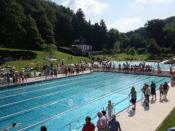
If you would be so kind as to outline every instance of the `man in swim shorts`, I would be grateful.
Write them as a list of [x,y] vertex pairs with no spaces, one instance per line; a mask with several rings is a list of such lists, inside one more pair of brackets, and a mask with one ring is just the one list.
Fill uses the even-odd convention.
[[136,103],[137,97],[137,93],[134,86],[133,88],[132,86],[131,91],[129,95],[130,97],[131,95],[131,99],[130,102],[132,103],[134,107],[131,109],[135,110],[136,108]]
[[150,84],[151,88],[152,101],[154,98],[153,98],[154,96],[156,101],[156,85],[154,81],[152,81],[151,86]]

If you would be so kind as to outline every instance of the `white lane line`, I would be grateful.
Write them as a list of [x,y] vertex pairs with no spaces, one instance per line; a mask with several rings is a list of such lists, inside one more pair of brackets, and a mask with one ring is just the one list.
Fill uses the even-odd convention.
[[[60,93],[68,91],[72,89],[73,88],[75,87],[73,87],[71,88],[59,91],[53,92],[55,93],[50,93],[46,95],[45,94],[40,96],[34,97],[27,99],[15,102],[7,104],[2,105],[1,104],[0,109],[6,107],[10,106],[24,102],[35,99],[42,97],[40,98],[50,96]],[[102,82],[101,81],[98,82],[96,82],[95,85],[92,86],[96,86],[95,90],[96,89],[100,87],[101,89],[102,86],[98,84]],[[103,81],[103,82],[109,80],[107,79]],[[89,89],[94,89],[90,87],[91,88],[86,87]],[[112,80],[116,78],[111,78],[113,79],[109,79]],[[77,89],[81,88],[80,86],[79,88],[75,88]],[[114,84],[114,81],[111,83]],[[88,84],[89,85],[84,85],[86,86],[90,85]]]
[[[56,88],[61,87],[63,87],[67,85],[75,84],[79,84],[84,82],[88,82],[90,80],[83,80],[85,81],[75,82],[77,81],[73,82],[60,85],[62,86],[59,85],[58,87],[58,85],[46,88],[42,89],[34,90],[29,91],[16,94],[12,95],[9,95],[4,97],[0,97],[0,99],[4,99],[16,96],[25,94],[33,92],[37,92],[47,90]],[[103,78],[105,77],[99,77],[101,78],[99,79]],[[94,78],[91,79],[94,80]],[[104,76],[106,77],[108,76]],[[112,75],[111,74],[111,76],[112,76]]]
[[[32,86],[33,88],[33,86],[36,87],[37,86],[37,88],[41,86],[46,85],[55,84],[60,82],[64,82],[68,81],[73,80],[73,78],[76,79],[78,77],[70,77],[72,78],[69,77],[64,77],[67,78],[71,78],[69,79],[64,79],[66,80],[61,79],[57,78],[59,79],[52,79],[54,80],[50,79],[50,81],[47,81],[43,80],[38,82],[41,82],[37,84],[41,84],[40,85],[36,85],[36,83],[31,84],[33,85],[29,85],[26,87],[26,86],[21,88],[13,89],[6,90],[2,91],[0,91],[0,94],[2,94],[6,92],[16,91],[25,89],[26,88],[28,88]],[[84,79],[84,76],[83,78],[78,78],[80,79]],[[88,77],[89,77],[91,76],[86,76],[85,78]],[[99,74],[96,76],[101,76]],[[61,80],[59,81],[54,81],[56,80]],[[46,83],[41,83],[43,82],[44,82]],[[77,76],[79,75],[74,75]]]
[[109,93],[107,94],[92,100],[86,103],[85,102],[79,105],[75,106],[74,107],[69,109],[65,111],[52,116],[39,122],[28,126],[19,130],[20,131],[24,131],[28,129],[41,124],[47,121],[55,118],[56,117],[57,118],[63,114],[64,114],[68,112],[76,109],[80,107],[81,106],[87,105],[94,102],[95,101],[97,101],[103,98],[115,93],[117,91],[113,91],[115,92]]
[[[58,87],[57,85],[55,86],[54,86],[42,89],[35,90],[29,91],[24,92],[16,94],[3,97],[0,97],[0,99],[4,99],[16,96],[21,95],[28,93],[42,91],[56,88]],[[67,83],[69,84],[65,83],[67,84],[62,84],[61,86],[59,85],[59,87],[67,86],[65,85],[77,84],[85,82],[88,82],[88,80],[84,80],[84,81],[77,82]],[[105,76],[103,77],[99,78],[101,79],[96,79],[102,81],[101,78],[103,78],[107,77],[107,78],[110,76]],[[110,75],[111,78],[113,75]],[[94,78],[90,78],[93,79],[94,81]],[[90,79],[89,78],[89,80],[90,80]]]
[[[67,98],[65,99],[63,99],[58,101],[54,101],[49,103],[34,107],[35,108],[31,108],[27,110],[25,110],[18,112],[8,115],[1,117],[0,116],[0,121],[9,117],[11,117],[25,113],[29,112],[36,109],[41,107],[45,107],[56,104],[61,101],[63,101],[67,99],[69,98]],[[103,96],[102,98],[109,95],[110,94],[112,94],[117,91],[117,92],[120,90],[116,89],[118,90],[115,89],[114,92],[110,93],[110,92],[104,95]],[[94,102],[96,98],[97,99],[96,97],[94,100]],[[122,88],[121,87],[121,89],[122,89]]]

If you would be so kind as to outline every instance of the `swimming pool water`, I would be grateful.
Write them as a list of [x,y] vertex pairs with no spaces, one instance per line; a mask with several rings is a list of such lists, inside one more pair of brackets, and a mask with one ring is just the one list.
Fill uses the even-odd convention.
[[128,107],[129,103],[128,95],[132,86],[134,86],[138,92],[138,99],[141,99],[142,95],[141,91],[140,91],[144,83],[150,84],[151,81],[154,80],[158,86],[166,81],[170,81],[170,78],[153,76],[139,75],[116,73],[95,72],[90,74],[49,81],[41,82],[29,85],[26,85],[4,90],[0,90],[0,129],[7,127],[14,122],[21,123],[21,125],[14,130],[27,130],[38,131],[42,125],[46,125],[50,131],[69,131],[70,129],[76,131],[80,131],[84,122],[84,118],[88,115],[92,117],[92,121],[96,124],[97,117],[96,113],[104,108],[106,108],[108,100],[112,100],[115,106],[115,111],[119,112]]

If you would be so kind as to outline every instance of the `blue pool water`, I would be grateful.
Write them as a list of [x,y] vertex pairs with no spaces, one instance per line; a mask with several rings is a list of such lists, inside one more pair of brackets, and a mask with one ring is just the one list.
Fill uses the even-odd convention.
[[0,90],[0,129],[7,127],[13,122],[22,123],[16,130],[27,130],[38,131],[42,125],[46,125],[50,131],[69,131],[69,129],[76,131],[80,131],[83,125],[85,116],[89,115],[93,118],[93,122],[96,123],[97,118],[96,113],[106,107],[108,100],[112,100],[115,106],[115,111],[119,112],[128,107],[129,102],[128,97],[130,90],[131,86],[135,86],[138,93],[138,99],[141,99],[142,95],[141,91],[140,91],[144,83],[150,83],[153,79],[157,84],[157,86],[166,81],[170,81],[170,78],[164,77],[149,76],[118,73],[95,72],[90,74],[49,81],[37,83],[29,85],[21,86],[9,89]]

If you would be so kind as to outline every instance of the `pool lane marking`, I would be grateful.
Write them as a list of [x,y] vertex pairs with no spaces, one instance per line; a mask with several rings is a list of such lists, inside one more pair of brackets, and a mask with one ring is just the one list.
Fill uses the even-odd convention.
[[[44,95],[34,97],[27,99],[26,99],[19,101],[14,102],[7,104],[2,105],[1,104],[0,109],[5,107],[17,104],[31,100],[36,99],[42,97],[46,97],[61,93],[72,90],[72,88],[74,88],[74,87],[68,89],[67,89],[54,92],[55,93],[42,94]],[[101,82],[101,81],[95,83],[97,86],[99,82],[100,84]],[[87,88],[92,90],[94,89],[92,88]],[[75,88],[77,89],[78,89],[82,87],[77,87],[79,88]],[[100,86],[101,85],[99,85],[99,86]]]
[[[2,91],[0,91],[0,94],[2,94],[6,92],[16,91],[19,90],[23,90],[24,88],[28,88],[32,86],[37,87],[37,88],[41,86],[46,85],[55,84],[59,82],[64,82],[72,80],[77,79],[77,77],[80,76],[82,75],[75,75],[77,76],[76,78],[74,77],[62,77],[65,78],[67,79],[65,80],[57,78],[58,79],[46,79],[46,81],[44,80],[38,81],[41,83],[33,83],[32,85],[24,86],[25,87],[20,86],[23,88],[19,88],[13,89],[15,88],[11,89],[12,88]],[[91,76],[87,76],[85,77],[79,79],[81,79],[86,78]],[[93,76],[95,77],[100,76],[102,75],[98,74],[97,76]],[[59,81],[54,81],[56,80],[61,80]],[[52,81],[47,81],[47,80],[51,80]],[[66,78],[71,78],[69,79]],[[41,85],[36,85],[39,84]],[[46,83],[43,83],[44,82]]]
[[25,131],[25,130],[33,127],[41,124],[47,121],[55,118],[56,117],[62,116],[61,115],[73,110],[74,110],[80,107],[81,106],[87,105],[96,101],[100,100],[100,99],[108,96],[112,94],[114,94],[114,92],[117,92],[115,91],[111,93],[109,93],[107,94],[97,98],[89,101],[90,102],[79,104],[81,105],[77,105],[63,112],[59,113],[55,115],[53,115],[50,117],[39,122],[32,125],[30,125],[26,127],[19,130],[20,131]]
[[[62,91],[57,91],[53,93],[45,94],[40,96],[34,97],[27,99],[19,101],[17,101],[12,103],[6,104],[0,106],[0,109],[5,107],[17,104],[27,101],[39,98],[42,97],[40,98],[50,96],[60,93],[65,92],[73,89],[71,87],[70,89],[60,90]],[[97,82],[95,84],[96,88],[95,89],[97,89],[97,87],[99,87],[101,88],[103,86],[99,85],[99,86],[98,85],[98,83],[101,83],[101,81]],[[93,88],[89,87],[91,88],[87,88],[93,90]],[[113,85],[115,82],[112,82]],[[78,89],[77,87],[76,89]]]
[[[33,88],[30,86],[34,86],[32,87],[37,88],[41,86],[42,88],[43,85],[47,85],[60,83],[63,82],[70,81],[70,79],[62,81],[57,81],[55,80],[59,80],[61,79],[56,79],[51,82],[44,81],[44,80],[37,84],[38,83],[35,83],[31,85],[25,86],[24,87],[20,86],[23,88],[11,89],[3,91],[0,91],[0,94],[3,94],[7,92],[11,92],[19,90],[24,90],[25,88],[29,89],[28,88],[30,89],[30,87]],[[84,78],[80,78],[80,80],[85,78],[83,77]],[[88,80],[89,80],[89,79],[85,79]],[[47,83],[42,83],[45,82]],[[64,84],[66,83],[61,83]],[[99,74],[98,76],[100,76]],[[89,78],[91,79],[93,78]],[[38,85],[39,84],[41,85]]]
[[[0,108],[4,108],[3,107],[12,105],[24,102],[28,100],[32,100],[32,98],[31,98],[24,100],[12,103],[0,106]],[[72,89],[66,89],[68,90],[57,91],[57,93],[53,92],[55,93],[49,93],[52,95],[57,94],[61,92],[64,92]],[[40,97],[46,97],[51,95],[41,95],[43,96],[33,97],[33,99],[36,99]],[[102,88],[100,87],[103,87],[99,85],[98,87]],[[101,83],[99,82],[95,84],[98,85],[98,83]],[[112,84],[113,85],[115,82],[112,83]],[[90,88],[88,89],[92,89],[94,88]],[[145,79],[144,78],[144,80],[145,80]],[[97,87],[96,86],[96,88],[97,88]],[[120,89],[120,88],[119,87],[119,89]]]
[[[61,85],[57,85],[50,87],[40,89],[36,90],[32,90],[20,93],[6,96],[4,97],[0,97],[0,99],[3,99],[11,97],[20,95],[28,93],[42,91],[56,88],[61,87],[63,87],[67,85],[75,84],[79,83],[77,84],[82,83],[83,85],[83,82],[87,82],[90,80],[84,80],[82,81],[77,82],[75,81],[70,83],[66,83]],[[96,78],[100,81],[104,81],[100,79],[103,79],[101,78],[107,77],[109,76],[103,76],[105,77]],[[89,79],[91,80],[92,79],[93,81],[94,78]],[[112,75],[109,77],[112,78]]]
[[[27,88],[31,88],[29,87],[33,85],[34,88],[37,88],[41,86],[42,87],[44,85],[56,84],[60,82],[60,81],[50,82],[45,81],[41,81],[41,83],[38,83],[41,85],[37,85],[37,83],[31,85],[25,86],[21,88],[13,89],[6,90],[4,91],[0,91],[0,94],[2,94],[6,92],[9,92],[7,93],[12,92],[18,90],[24,90],[25,88],[29,89]],[[70,79],[62,81],[61,82],[70,81]],[[92,76],[94,77],[101,76],[101,73],[100,75]],[[91,78],[90,79],[86,79],[86,80],[90,80],[95,78]],[[80,75],[80,79],[85,79],[83,78],[85,77],[81,78],[81,77]],[[32,91],[37,91],[37,89],[33,90]],[[115,74],[113,74],[108,75],[111,76]],[[107,77],[109,76],[105,76],[103,77]],[[60,79],[56,79],[54,80],[58,80]],[[121,75],[124,76],[124,74]],[[88,78],[90,77],[88,76],[87,76]],[[133,75],[135,74],[130,74]],[[47,83],[42,83],[45,82]],[[62,84],[64,84],[63,82]],[[28,90],[30,91],[32,90]]]
[[[139,81],[139,83],[140,83],[140,82]],[[107,96],[108,96],[108,95],[107,94]],[[103,97],[102,96],[102,98],[103,98]],[[98,100],[98,99],[97,98],[97,100]],[[93,101],[93,100],[92,99],[92,101]],[[95,101],[96,101],[96,100],[95,99]],[[85,103],[85,105],[86,105],[86,104]]]
[[[12,114],[1,117],[0,116],[0,121],[2,121],[2,120],[7,118],[10,117],[14,117],[14,116],[23,114],[28,112],[32,112],[31,111],[41,107],[47,107],[51,105],[54,105],[60,102],[61,101],[67,100],[67,98],[57,101],[50,102],[42,105],[31,108],[27,110],[19,111],[21,112],[12,113]],[[101,98],[103,98],[112,94],[116,92],[121,91],[117,89],[118,90],[114,90],[114,92],[110,93],[111,91],[110,92],[105,94],[106,95],[101,95],[101,96],[91,100],[89,101],[96,101],[100,99]],[[149,78],[148,76],[147,80]],[[138,83],[140,83],[139,81]]]
[[[87,82],[90,80],[85,80],[83,81],[77,82],[73,82],[60,85],[56,85],[51,87],[43,88],[41,89],[28,91],[16,94],[10,95],[4,97],[0,97],[0,101],[2,99],[10,98],[11,97],[18,96],[29,93],[34,92],[36,92],[48,90],[57,88],[60,89],[60,87],[63,87],[67,85],[76,84],[82,83],[83,85],[83,82]],[[105,76],[103,77],[99,77],[101,78],[96,80],[100,81],[104,81],[100,79],[103,78],[108,77],[110,76]],[[113,74],[112,76],[111,74],[109,79],[113,78]],[[94,79],[93,77],[92,80]]]
[[46,94],[39,96],[34,97],[27,99],[19,101],[14,102],[7,104],[2,105],[1,104],[0,109],[3,108],[7,107],[21,103],[35,99],[40,98],[41,96],[41,98],[50,96],[55,95],[61,93],[58,91],[55,92]]
[[[48,93],[51,95],[45,94],[40,96],[34,97],[27,99],[19,101],[14,102],[7,104],[1,105],[0,108],[2,108],[16,104],[31,100],[36,99],[41,97],[45,97],[54,95],[60,93],[61,93],[72,90],[72,88],[75,88],[73,87],[71,88],[59,91],[57,91],[53,93]],[[98,87],[98,83],[101,83],[101,81],[99,81],[95,83],[96,88],[95,89],[103,87],[100,85]],[[93,90],[93,88],[89,87],[91,88],[86,87],[89,89]],[[115,82],[112,82],[113,85]],[[110,80],[112,80],[111,78]],[[81,88],[80,86],[79,88]],[[76,89],[78,89],[77,87]]]
[[[45,104],[31,108],[27,110],[20,111],[15,113],[12,113],[12,114],[1,117],[0,116],[0,121],[2,121],[4,119],[18,115],[26,113],[41,107],[47,107],[51,105],[54,105],[60,102],[61,101],[67,100],[67,98],[57,101],[49,102]],[[111,93],[110,92],[100,97],[99,98],[104,98],[105,96],[109,96],[109,95],[114,93],[115,92]],[[96,99],[98,100],[98,97],[94,99],[90,100],[93,101],[93,100],[96,101]],[[115,89],[114,91],[116,91]]]
[[52,105],[54,105],[62,101],[67,100],[68,100],[74,96],[75,96],[77,95],[73,95],[68,98],[66,98],[59,100],[50,102],[42,105],[38,106],[25,110],[11,114],[1,117],[0,116],[0,121],[1,121],[10,117],[15,117],[13,116],[19,115],[30,112],[31,111],[37,109],[41,107],[46,107]]
[[[59,103],[56,101],[55,102],[51,102],[51,104],[48,103],[34,108],[30,109],[25,111],[25,110],[21,112],[19,112],[9,115],[2,117],[0,118],[3,119],[7,117],[11,117],[13,115],[14,116],[15,115],[22,114],[26,112],[31,112],[29,111],[34,110],[38,108],[43,106],[44,107],[45,107]],[[95,99],[90,100],[93,101],[91,103],[94,101],[96,101],[101,98],[103,98],[110,95],[110,94],[114,94],[112,93],[108,93],[106,94],[101,97],[98,97]],[[119,90],[114,90],[114,92],[117,92],[121,90]],[[136,83],[140,83],[140,81],[138,82],[133,82]],[[147,79],[150,78],[149,76]],[[127,87],[128,87],[128,86],[127,85]],[[122,88],[122,90],[123,90],[123,89]],[[67,99],[67,98],[66,97],[66,99]],[[62,101],[63,101],[63,100],[62,99]],[[80,103],[80,105],[81,105],[81,104]],[[85,105],[86,105],[86,104],[85,103]]]

